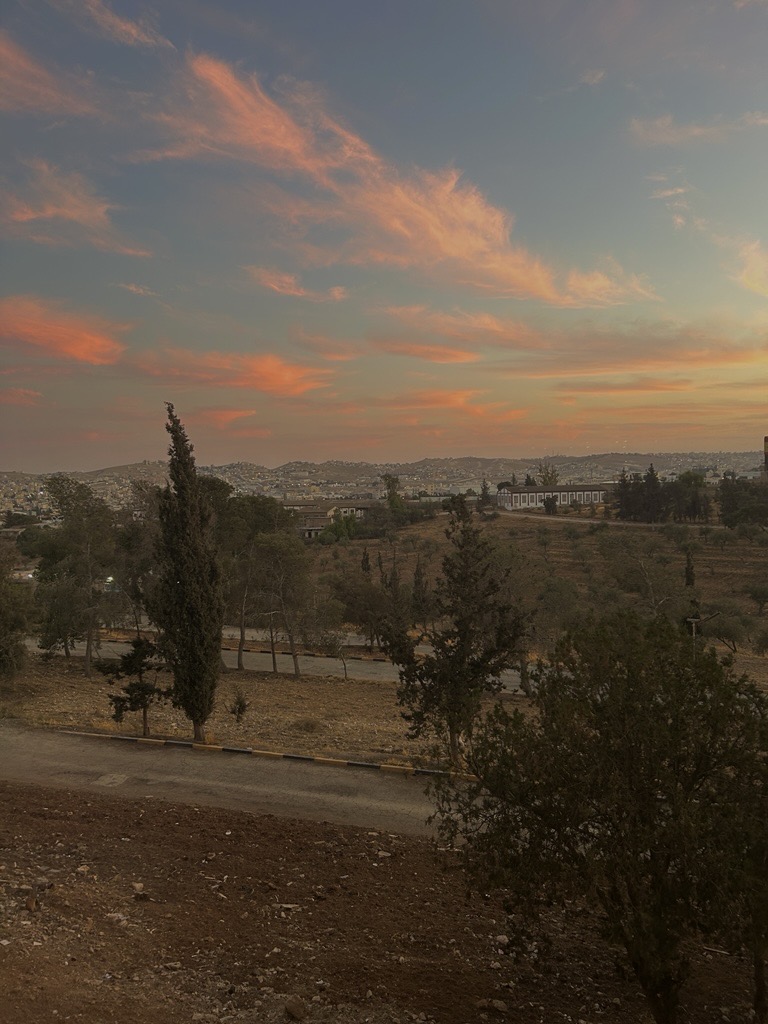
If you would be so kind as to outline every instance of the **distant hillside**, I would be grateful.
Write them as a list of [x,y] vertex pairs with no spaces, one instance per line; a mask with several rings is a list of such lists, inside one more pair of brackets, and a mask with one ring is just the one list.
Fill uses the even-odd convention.
[[[739,452],[681,452],[669,453],[609,452],[576,456],[560,454],[514,458],[461,457],[457,458],[424,458],[415,462],[387,462],[375,463],[328,460],[321,463],[294,461],[272,468],[248,462],[239,462],[216,466],[198,466],[201,472],[228,478],[279,477],[320,481],[352,482],[365,478],[375,481],[385,472],[406,478],[444,477],[449,479],[474,478],[497,482],[528,471],[534,472],[542,460],[556,467],[563,480],[583,478],[613,478],[625,467],[628,472],[643,471],[652,463],[662,473],[693,468],[721,473],[731,469],[741,472],[757,469],[762,462],[762,452],[755,450]],[[84,472],[71,472],[66,475],[88,482],[96,478],[139,480],[164,483],[168,466],[164,461],[143,462]],[[17,482],[39,480],[50,474],[33,474],[0,471],[0,481]]]

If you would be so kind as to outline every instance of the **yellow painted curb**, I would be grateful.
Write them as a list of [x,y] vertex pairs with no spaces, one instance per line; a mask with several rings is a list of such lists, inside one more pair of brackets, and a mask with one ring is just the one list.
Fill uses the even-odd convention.
[[410,766],[386,764],[382,763],[379,770],[399,773],[410,774],[415,770]]
[[317,756],[313,758],[313,763],[335,766],[347,766],[347,761],[345,760]]
[[165,745],[166,741],[163,739],[147,737],[137,737],[137,742],[139,743],[157,745]]
[[281,752],[267,751],[252,749],[250,752],[252,756],[280,759],[283,758],[283,754]]
[[192,750],[211,752],[218,751],[222,751],[223,749],[222,745],[204,744],[192,742]]

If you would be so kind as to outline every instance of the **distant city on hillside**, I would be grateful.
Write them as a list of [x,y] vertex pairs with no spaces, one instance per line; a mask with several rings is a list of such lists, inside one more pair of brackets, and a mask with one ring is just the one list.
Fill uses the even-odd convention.
[[[609,453],[578,456],[551,455],[517,459],[469,457],[453,458],[428,458],[412,463],[373,463],[334,461],[319,463],[296,461],[272,468],[245,462],[216,466],[197,465],[200,472],[216,476],[230,484],[237,493],[269,495],[282,502],[309,502],[343,498],[376,499],[384,494],[383,473],[398,476],[401,493],[411,498],[479,491],[485,479],[494,493],[498,484],[515,478],[522,483],[527,475],[536,476],[542,462],[556,468],[561,483],[583,483],[612,482],[624,469],[627,473],[644,472],[651,463],[663,479],[692,469],[714,483],[727,471],[749,477],[758,476],[764,455],[757,450],[743,452]],[[142,462],[87,472],[70,472],[65,475],[86,483],[115,509],[132,506],[134,482],[163,485],[166,480],[167,464],[163,461]],[[22,472],[0,472],[0,510],[43,514],[49,509],[44,483],[50,474],[29,474]]]

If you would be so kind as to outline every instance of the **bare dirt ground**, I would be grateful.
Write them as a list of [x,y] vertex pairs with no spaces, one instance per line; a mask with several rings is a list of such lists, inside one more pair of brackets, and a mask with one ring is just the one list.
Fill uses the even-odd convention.
[[[588,910],[574,906],[548,916],[551,947],[539,941],[521,954],[512,952],[502,895],[466,897],[464,878],[426,840],[211,809],[0,784],[0,973],[4,1022],[71,1020],[85,1024],[185,1022],[254,1024],[303,1019],[320,1024],[404,1024],[415,1020],[457,1024],[484,1020],[534,1024],[640,1024],[650,1020],[634,979],[616,970],[617,954],[601,941],[597,921]],[[394,700],[394,684],[232,673],[223,677],[209,738],[246,746],[367,759],[412,761],[425,753],[408,740]],[[26,672],[0,700],[0,713],[43,727],[64,726],[113,730],[104,677],[84,678],[80,661],[44,663],[33,657]],[[749,1020],[749,972],[747,963],[718,951],[693,953],[693,976],[684,993],[688,1024]],[[189,724],[168,708],[152,711],[154,734],[189,736]],[[237,683],[252,704],[241,726],[225,709]],[[121,732],[139,731],[135,719],[120,726]]]
[[[320,675],[300,677],[234,670],[222,674],[217,691],[215,710],[206,727],[207,742],[255,748],[390,763],[414,763],[426,758],[427,746],[407,739],[406,726],[396,705],[396,683],[353,680]],[[141,715],[128,714],[122,724],[114,723],[108,695],[119,691],[96,669],[90,678],[84,677],[82,658],[44,660],[32,655],[24,672],[0,696],[0,712],[34,726],[90,729],[101,732],[141,735]],[[148,719],[153,736],[191,739],[191,725],[182,713],[167,703],[152,708]],[[238,724],[229,710],[238,687],[250,705],[242,722]],[[159,686],[170,685],[170,677],[159,676]]]

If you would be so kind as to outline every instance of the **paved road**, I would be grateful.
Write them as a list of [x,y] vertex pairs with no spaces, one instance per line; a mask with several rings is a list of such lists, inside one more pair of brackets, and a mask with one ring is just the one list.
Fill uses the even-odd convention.
[[[382,681],[398,681],[398,671],[390,661],[347,659],[347,673],[350,679]],[[330,657],[299,655],[300,672],[307,675],[322,675],[343,678],[344,670],[341,660]],[[271,653],[244,652],[244,668],[254,670],[272,672]],[[101,640],[98,656],[105,659],[116,659],[128,649],[128,644],[119,641]],[[519,691],[519,674],[515,669],[503,673],[504,689],[509,692]],[[293,662],[290,655],[277,653],[278,671],[285,674],[293,674]],[[225,665],[230,668],[237,668],[237,651],[222,649],[222,655]],[[28,638],[28,645],[31,650],[39,652],[35,638]],[[83,653],[80,647],[76,653]]]
[[36,730],[5,721],[0,722],[0,780],[78,790],[126,798],[153,798],[194,805],[207,805],[281,817],[324,821],[403,834],[425,835],[431,832],[425,821],[433,808],[424,793],[424,779],[363,769],[329,767],[281,760],[266,760],[246,755],[193,751],[187,748],[155,747],[121,741],[78,737],[50,731]]

